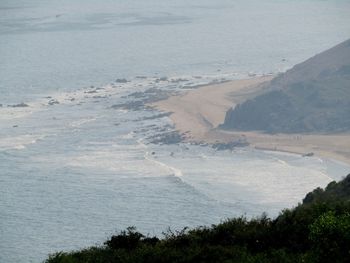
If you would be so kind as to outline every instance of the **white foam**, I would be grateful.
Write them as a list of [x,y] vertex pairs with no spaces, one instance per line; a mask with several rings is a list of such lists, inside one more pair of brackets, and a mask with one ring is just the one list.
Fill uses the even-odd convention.
[[0,107],[0,121],[10,120],[27,117],[27,116],[32,114],[34,110],[31,106],[27,107]]
[[82,125],[96,120],[96,118],[92,117],[88,118],[86,118],[77,120],[70,123],[69,126],[73,127],[77,128],[75,127],[80,127]]
[[[235,152],[231,153],[223,152],[212,152],[204,148],[200,149],[190,145],[190,150],[181,152],[170,157],[169,152],[175,150],[169,146],[163,146],[163,151],[158,153],[156,159],[157,165],[161,165],[169,169],[175,167],[183,173],[182,178],[186,182],[205,195],[219,201],[229,203],[241,200],[245,202],[254,203],[262,208],[273,207],[278,210],[287,207],[292,207],[302,200],[306,193],[320,186],[324,188],[330,181],[334,180],[326,171],[323,166],[320,167],[315,165],[315,160],[303,158],[299,155],[284,155],[286,158],[276,158],[276,155],[256,155],[252,152]],[[291,162],[287,160],[291,158]]]
[[130,139],[134,138],[134,132],[132,131],[128,133],[121,136],[122,139]]
[[13,149],[20,150],[25,149],[27,145],[34,144],[40,139],[41,139],[46,136],[38,135],[30,135],[26,134],[28,135],[22,135],[10,137],[0,138],[0,150],[8,150]]
[[160,177],[169,175],[169,170],[161,169],[163,168],[148,161],[143,158],[143,153],[137,145],[137,147],[133,146],[111,145],[111,148],[105,147],[99,150],[84,152],[80,152],[78,156],[62,157],[66,159],[59,161],[65,163],[69,166],[78,167],[85,169],[95,169],[100,172],[113,172],[119,177],[123,177],[127,178],[135,176],[140,177]]

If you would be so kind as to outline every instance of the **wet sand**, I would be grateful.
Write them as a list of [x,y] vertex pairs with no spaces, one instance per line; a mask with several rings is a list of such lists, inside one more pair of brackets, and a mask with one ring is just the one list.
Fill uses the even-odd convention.
[[183,134],[186,141],[201,143],[226,143],[234,141],[245,141],[249,143],[249,147],[264,150],[279,151],[295,153],[303,155],[312,153],[318,156],[336,160],[350,164],[350,133],[338,134],[270,134],[259,132],[226,131],[217,128],[224,120],[226,111],[249,98],[254,97],[264,92],[264,87],[263,83],[272,79],[272,76],[265,76],[248,79],[231,81],[219,84],[210,85],[198,88],[179,95],[172,96],[164,100],[159,101],[150,105],[161,111],[171,112],[170,117],[178,131]]

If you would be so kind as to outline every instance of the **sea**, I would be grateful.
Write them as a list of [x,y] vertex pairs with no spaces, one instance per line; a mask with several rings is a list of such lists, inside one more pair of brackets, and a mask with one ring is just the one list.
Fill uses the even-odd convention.
[[75,250],[95,245],[100,245],[112,235],[132,225],[144,234],[160,236],[170,229],[174,231],[184,228],[216,224],[234,216],[258,217],[264,212],[274,218],[282,209],[295,207],[308,192],[317,187],[325,187],[330,181],[339,180],[350,172],[350,167],[346,164],[316,156],[304,157],[294,154],[263,151],[246,148],[219,151],[204,143],[192,144],[176,140],[175,128],[168,115],[147,107],[148,103],[164,97],[194,89],[200,85],[282,72],[312,56],[350,38],[350,2],[346,0],[153,0],[0,0],[0,263],[42,262],[50,253]]

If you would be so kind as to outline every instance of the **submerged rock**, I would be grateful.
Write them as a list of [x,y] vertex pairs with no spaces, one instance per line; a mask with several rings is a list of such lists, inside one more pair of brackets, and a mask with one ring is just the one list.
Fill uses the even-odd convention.
[[310,157],[314,156],[314,153],[312,152],[308,152],[310,153],[303,154],[302,157]]
[[48,103],[48,105],[52,105],[59,104],[59,101],[55,99],[51,99]]
[[8,105],[8,107],[14,107],[12,108],[21,107],[29,107],[29,105],[22,102],[22,103],[12,105]]
[[127,79],[123,78],[121,79],[116,79],[116,82],[119,83],[127,83],[128,82]]

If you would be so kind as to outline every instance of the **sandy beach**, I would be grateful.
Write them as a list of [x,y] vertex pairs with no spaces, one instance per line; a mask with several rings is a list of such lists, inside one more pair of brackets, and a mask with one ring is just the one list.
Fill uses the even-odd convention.
[[169,97],[168,99],[157,102],[151,105],[161,111],[172,113],[170,117],[178,131],[184,135],[186,141],[193,142],[218,143],[225,143],[242,140],[248,142],[250,147],[257,149],[266,150],[288,152],[304,155],[309,153],[313,153],[317,156],[336,160],[350,164],[350,133],[342,134],[269,134],[258,132],[226,131],[217,128],[224,120],[226,111],[232,107],[252,97],[264,92],[262,83],[271,80],[273,76],[265,76],[247,79],[236,80],[219,84],[205,86],[179,95]]

